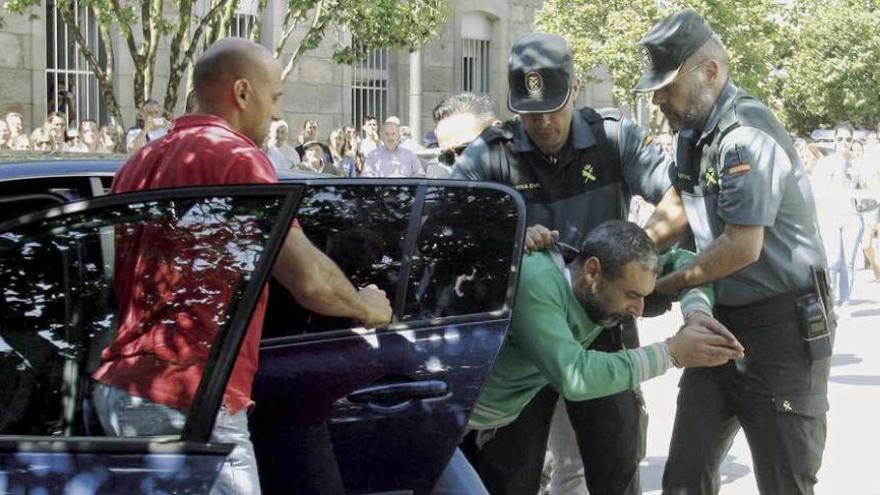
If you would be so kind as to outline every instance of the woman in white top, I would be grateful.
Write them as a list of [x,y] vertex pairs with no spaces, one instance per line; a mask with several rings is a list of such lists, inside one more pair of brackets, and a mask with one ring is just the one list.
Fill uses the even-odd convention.
[[300,163],[300,157],[296,149],[287,142],[289,128],[286,122],[282,120],[273,120],[270,125],[270,129],[267,146],[267,155],[273,163],[277,170],[290,170]]

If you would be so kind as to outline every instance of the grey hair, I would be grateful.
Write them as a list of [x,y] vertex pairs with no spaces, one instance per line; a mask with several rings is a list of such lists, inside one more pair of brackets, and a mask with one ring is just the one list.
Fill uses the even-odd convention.
[[717,34],[713,34],[690,58],[696,62],[694,63],[700,63],[709,60],[715,60],[726,70],[729,66],[729,54]]
[[462,92],[451,96],[444,99],[432,110],[432,114],[435,124],[444,119],[454,115],[465,114],[472,114],[480,120],[484,122],[491,123],[495,118],[495,110],[494,105],[489,97],[485,95],[479,95],[468,92]]
[[591,230],[587,235],[582,244],[579,257],[579,263],[583,264],[588,258],[594,257],[599,260],[604,278],[615,279],[622,275],[623,267],[631,262],[635,262],[644,268],[659,274],[660,269],[659,254],[655,245],[642,228],[635,223],[618,220],[604,222]]

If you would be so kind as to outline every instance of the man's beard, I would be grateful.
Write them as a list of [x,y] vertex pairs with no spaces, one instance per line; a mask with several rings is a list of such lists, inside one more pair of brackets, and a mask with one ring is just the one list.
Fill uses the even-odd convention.
[[688,104],[683,114],[670,114],[661,105],[661,110],[667,117],[670,127],[677,131],[684,129],[693,129],[701,131],[707,120],[714,106],[714,102],[708,88],[701,87],[695,82],[691,83],[695,85],[690,89],[688,96]]
[[628,313],[612,313],[603,307],[598,295],[585,286],[583,287],[575,288],[574,292],[577,299],[592,322],[593,322],[604,328],[613,327],[630,316]]

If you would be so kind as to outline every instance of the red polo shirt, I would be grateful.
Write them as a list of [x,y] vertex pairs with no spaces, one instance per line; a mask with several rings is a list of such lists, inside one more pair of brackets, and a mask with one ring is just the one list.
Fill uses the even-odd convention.
[[[227,266],[234,255],[227,250],[211,248],[240,240],[246,232],[224,233],[225,229],[194,226],[199,232],[173,228],[160,222],[156,225],[148,223],[127,231],[117,229],[116,288],[120,309],[116,340],[102,352],[102,364],[93,375],[96,380],[150,400],[185,411],[190,407],[214,341],[221,326],[234,288],[241,274],[234,270],[200,270],[198,265]],[[177,119],[168,134],[138,150],[116,174],[110,192],[119,193],[149,189],[223,184],[276,183],[278,179],[273,166],[265,154],[247,137],[229,127],[220,117],[194,114]],[[232,414],[251,405],[251,388],[258,362],[258,349],[269,291],[264,287],[224,395],[224,403]],[[193,234],[207,234],[209,249],[200,249]]]

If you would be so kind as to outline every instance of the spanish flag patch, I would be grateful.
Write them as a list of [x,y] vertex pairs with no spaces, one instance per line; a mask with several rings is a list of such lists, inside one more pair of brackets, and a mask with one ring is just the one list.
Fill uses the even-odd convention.
[[646,147],[651,145],[654,141],[654,137],[651,135],[647,135],[644,140],[643,145],[646,146]]
[[738,175],[750,172],[752,168],[750,164],[744,163],[739,163],[741,164],[734,165],[728,168],[727,171],[728,175]]

